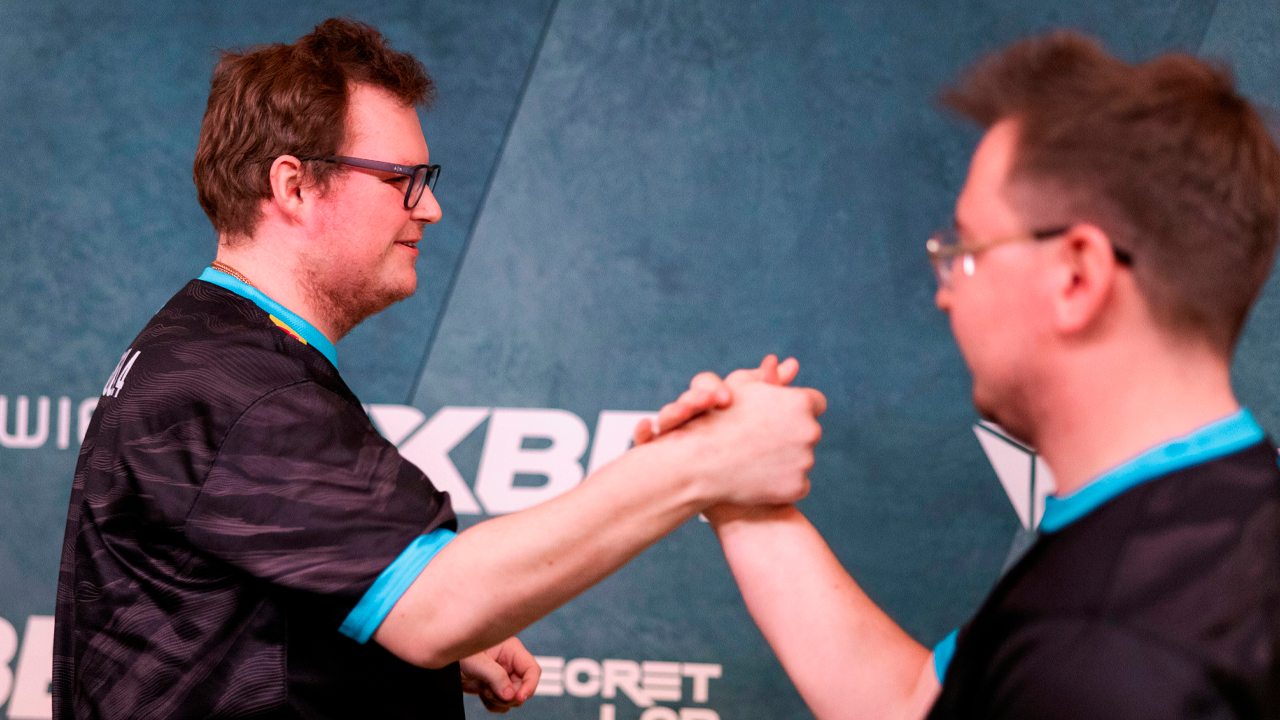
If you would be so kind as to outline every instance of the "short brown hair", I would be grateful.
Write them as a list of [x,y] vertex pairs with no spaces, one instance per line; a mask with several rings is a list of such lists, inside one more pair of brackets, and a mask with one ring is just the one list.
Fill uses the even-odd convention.
[[[251,235],[261,217],[260,202],[271,195],[268,172],[274,159],[284,154],[306,159],[338,154],[346,139],[348,98],[352,84],[369,84],[386,90],[409,106],[429,106],[434,97],[434,84],[422,64],[410,54],[393,50],[383,36],[370,25],[347,19],[333,18],[325,21],[291,45],[273,44],[223,52],[215,69],[193,169],[199,201],[217,231],[226,239]],[[327,163],[308,163],[311,178],[322,187],[343,167]]]
[[982,59],[943,94],[943,102],[986,128],[1004,119],[1015,120],[1019,137],[1009,181],[1024,182],[1039,195],[1050,195],[1064,217],[1036,218],[1037,222],[1092,222],[1108,233],[1117,247],[1131,253],[1136,281],[1157,320],[1181,333],[1195,332],[1230,356],[1252,305],[1270,273],[1280,229],[1280,154],[1259,113],[1236,91],[1230,70],[1184,54],[1165,54],[1142,64],[1130,64],[1109,55],[1094,41],[1076,33],[1060,32],[1018,43]]

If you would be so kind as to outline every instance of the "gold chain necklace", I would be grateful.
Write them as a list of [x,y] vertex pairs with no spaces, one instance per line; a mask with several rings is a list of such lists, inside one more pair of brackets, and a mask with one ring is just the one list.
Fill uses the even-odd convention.
[[250,286],[254,287],[252,282],[245,276],[227,264],[220,261],[214,260],[211,264],[212,268],[229,275]]

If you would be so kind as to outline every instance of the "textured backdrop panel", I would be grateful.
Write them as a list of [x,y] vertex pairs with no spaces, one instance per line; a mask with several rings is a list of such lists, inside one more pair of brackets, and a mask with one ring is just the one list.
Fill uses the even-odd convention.
[[[439,84],[439,103],[421,118],[434,161],[445,166],[438,190],[445,217],[424,236],[418,295],[365,323],[337,347],[343,374],[386,432],[414,462],[457,473],[457,497],[469,501],[464,527],[503,510],[501,500],[576,481],[574,472],[502,473],[516,455],[570,450],[582,466],[620,451],[621,411],[654,411],[703,369],[725,372],[774,352],[802,359],[801,381],[825,391],[831,404],[805,510],[868,592],[922,642],[933,643],[972,612],[999,573],[1019,521],[973,433],[967,374],[934,298],[923,238],[948,221],[977,132],[936,109],[936,91],[979,54],[1024,35],[1066,25],[1095,34],[1128,59],[1176,49],[1228,59],[1247,93],[1280,106],[1280,3],[1275,0],[1008,0],[860,2],[626,1],[347,2],[111,3],[98,0],[30,5],[0,0],[0,137],[10,162],[0,181],[0,395],[7,399],[2,438],[26,435],[28,447],[0,447],[0,620],[14,626],[25,653],[53,606],[57,564],[81,418],[125,347],[154,311],[212,258],[215,237],[196,201],[190,171],[216,48],[292,40],[326,17],[347,14],[373,23],[426,64]],[[649,677],[682,672],[681,696],[657,704],[734,718],[806,717],[802,703],[748,617],[709,527],[694,520],[522,636],[534,653],[568,662],[569,670],[518,713],[529,718],[596,718],[611,704],[619,720],[641,717]],[[1266,428],[1280,431],[1280,290],[1273,281],[1250,322],[1236,362],[1237,388]],[[16,693],[45,691],[38,677],[20,669]],[[48,399],[46,435],[38,444],[42,398]],[[453,444],[434,444],[443,428],[456,430]]]

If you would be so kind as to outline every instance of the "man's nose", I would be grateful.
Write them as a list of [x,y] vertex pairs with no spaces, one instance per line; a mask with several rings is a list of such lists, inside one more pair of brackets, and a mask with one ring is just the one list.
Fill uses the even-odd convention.
[[424,187],[423,194],[414,208],[411,214],[412,219],[427,224],[432,224],[438,222],[442,216],[442,210],[431,189]]
[[940,287],[935,294],[935,301],[937,308],[945,312],[949,312],[953,300],[952,293],[948,288]]

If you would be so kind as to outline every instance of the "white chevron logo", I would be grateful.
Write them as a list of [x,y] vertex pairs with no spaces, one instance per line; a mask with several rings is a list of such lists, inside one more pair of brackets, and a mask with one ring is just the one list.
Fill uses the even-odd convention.
[[1009,436],[999,425],[985,421],[973,426],[974,431],[1014,508],[1024,528],[1029,531],[1037,528],[1043,515],[1046,497],[1054,492],[1056,486],[1051,470],[1035,450]]

